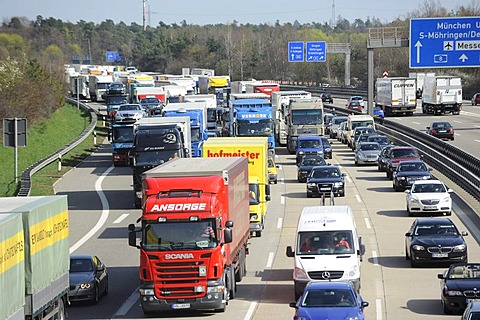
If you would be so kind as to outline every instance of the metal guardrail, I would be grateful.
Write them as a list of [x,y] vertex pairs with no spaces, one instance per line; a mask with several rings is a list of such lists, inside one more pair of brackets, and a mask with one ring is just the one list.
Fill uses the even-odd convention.
[[[21,182],[19,191],[16,195],[20,197],[23,196],[29,196],[31,189],[31,179],[32,175],[56,160],[60,157],[64,155],[74,148],[86,139],[93,131],[96,125],[97,121],[97,115],[93,109],[86,104],[80,102],[79,106],[90,113],[91,121],[88,127],[83,131],[81,135],[65,146],[58,150],[54,153],[44,158],[33,164],[23,171],[21,175]],[[76,104],[77,100],[67,97],[66,96],[66,101],[72,104]]]

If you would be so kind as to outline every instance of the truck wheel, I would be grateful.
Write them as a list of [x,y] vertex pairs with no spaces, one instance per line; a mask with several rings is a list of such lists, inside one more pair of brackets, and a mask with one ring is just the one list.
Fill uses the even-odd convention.
[[228,274],[229,274],[228,278],[229,288],[229,300],[235,299],[237,288],[236,289],[235,271],[233,265],[232,265],[229,270],[230,270]]
[[66,320],[65,309],[64,301],[61,297],[58,302],[58,307],[57,316],[54,318],[57,320]]
[[245,248],[243,248],[241,252],[240,252],[238,264],[239,264],[239,267],[236,273],[235,274],[235,281],[237,282],[241,282],[241,281],[246,274],[246,257]]
[[257,237],[261,237],[262,235],[262,231],[255,231],[255,236]]
[[92,299],[92,304],[96,305],[97,303],[98,305],[99,299],[99,294],[98,287],[96,284],[94,291],[94,293]]

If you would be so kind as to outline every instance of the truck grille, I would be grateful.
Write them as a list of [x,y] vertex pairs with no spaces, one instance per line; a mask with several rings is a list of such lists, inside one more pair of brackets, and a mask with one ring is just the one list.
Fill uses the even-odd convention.
[[203,296],[204,292],[199,293],[194,290],[196,286],[200,285],[201,279],[207,279],[204,277],[199,277],[199,267],[205,263],[201,261],[190,262],[185,261],[183,262],[159,262],[155,264],[154,274],[155,278],[155,282],[161,284],[160,288],[156,287],[156,296],[160,298],[198,298]]
[[[343,276],[344,272],[342,271],[332,271],[327,270],[323,271],[316,271],[308,272],[309,277],[314,280],[320,280],[337,279],[341,279]],[[329,278],[326,278],[326,273],[329,273]]]
[[301,128],[297,129],[297,135],[312,134],[318,134],[318,129],[316,128]]

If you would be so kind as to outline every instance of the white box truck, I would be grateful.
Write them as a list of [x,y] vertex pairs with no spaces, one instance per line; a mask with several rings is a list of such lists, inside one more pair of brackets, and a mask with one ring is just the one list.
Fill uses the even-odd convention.
[[97,101],[100,99],[104,99],[108,87],[113,81],[113,77],[108,75],[90,75],[89,78],[89,83],[88,81],[90,97],[92,101]]
[[416,84],[417,82],[416,78],[396,77],[390,78],[377,78],[376,83],[376,105],[382,107],[386,116],[389,116],[402,114],[412,116],[417,106],[416,102],[417,88]]
[[462,82],[460,77],[452,76],[425,76],[422,98],[422,112],[425,114],[446,114],[444,113],[460,114],[463,100],[462,95]]

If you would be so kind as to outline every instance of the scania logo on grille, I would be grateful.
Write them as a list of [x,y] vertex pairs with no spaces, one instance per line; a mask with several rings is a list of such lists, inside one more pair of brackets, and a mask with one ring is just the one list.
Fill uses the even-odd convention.
[[165,257],[166,260],[181,259],[193,259],[194,257],[195,256],[191,253],[183,253],[181,254],[166,254]]
[[330,277],[330,272],[326,271],[324,272],[322,272],[322,278],[325,279],[329,279]]

